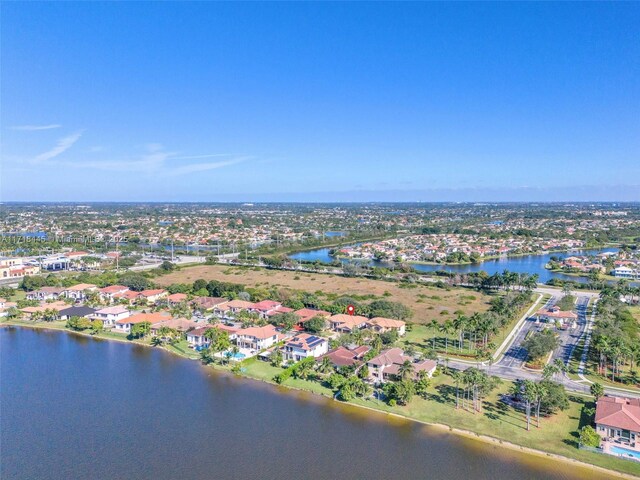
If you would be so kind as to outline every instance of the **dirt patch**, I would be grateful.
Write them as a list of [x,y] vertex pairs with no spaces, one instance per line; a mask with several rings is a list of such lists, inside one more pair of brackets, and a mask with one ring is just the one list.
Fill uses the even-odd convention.
[[326,294],[355,295],[373,295],[377,297],[399,302],[410,308],[414,313],[412,320],[417,323],[426,323],[434,319],[441,322],[449,318],[454,318],[458,311],[468,314],[486,311],[489,307],[490,296],[469,289],[453,288],[449,291],[432,286],[416,286],[416,288],[400,288],[399,284],[385,281],[359,278],[348,278],[334,275],[301,273],[297,272],[211,265],[200,265],[187,268],[159,277],[154,281],[163,287],[175,283],[191,283],[198,279],[223,281],[243,284],[249,287],[256,287],[268,285],[276,285],[286,288],[311,292],[321,291]]

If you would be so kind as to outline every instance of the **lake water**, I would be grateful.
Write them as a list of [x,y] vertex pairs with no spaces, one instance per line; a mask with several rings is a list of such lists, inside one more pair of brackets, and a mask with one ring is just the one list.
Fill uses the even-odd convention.
[[303,392],[294,392],[220,373],[160,350],[76,336],[61,332],[0,327],[0,358],[2,370],[0,431],[2,451],[0,468],[3,480],[24,479],[262,479],[413,479],[417,478],[440,479],[471,478],[475,480],[593,479],[606,477],[582,468],[459,437],[436,429],[347,406]]
[[[578,277],[551,272],[545,268],[551,256],[564,257],[572,255],[581,255],[588,254],[593,255],[603,252],[613,252],[619,249],[613,248],[573,251],[569,253],[555,253],[515,257],[503,257],[478,264],[460,265],[428,265],[416,264],[412,266],[417,270],[422,272],[445,271],[463,273],[485,271],[489,274],[500,273],[506,269],[513,272],[539,274],[539,282],[544,283],[553,278],[585,282],[589,280],[583,277]],[[329,263],[335,259],[329,255],[330,248],[323,248],[291,254],[290,258],[302,261],[317,261]],[[364,262],[370,265],[388,266],[384,263],[373,260]],[[345,259],[341,261],[350,261]]]

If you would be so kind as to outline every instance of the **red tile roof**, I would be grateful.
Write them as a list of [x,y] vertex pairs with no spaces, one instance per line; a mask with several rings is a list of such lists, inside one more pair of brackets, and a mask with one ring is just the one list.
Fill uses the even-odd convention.
[[616,428],[640,432],[640,399],[636,398],[631,398],[611,397],[607,396],[599,399],[596,406],[595,423],[604,425]]

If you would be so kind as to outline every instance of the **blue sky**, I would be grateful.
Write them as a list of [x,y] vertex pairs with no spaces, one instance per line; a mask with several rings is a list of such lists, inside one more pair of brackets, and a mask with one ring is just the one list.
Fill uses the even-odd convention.
[[640,3],[491,4],[309,3],[1,3],[1,159],[0,200],[87,201],[238,201],[640,200]]

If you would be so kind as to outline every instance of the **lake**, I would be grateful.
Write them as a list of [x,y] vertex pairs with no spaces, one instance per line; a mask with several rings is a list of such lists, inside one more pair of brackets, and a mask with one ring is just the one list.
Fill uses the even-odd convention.
[[1,470],[3,480],[24,479],[259,479],[292,478],[315,479],[443,479],[464,478],[502,480],[564,479],[568,480],[607,478],[589,470],[540,457],[523,454],[411,422],[343,405],[328,399],[223,374],[157,349],[83,337],[62,332],[0,327],[0,357],[2,373],[0,432],[2,445]]
[[[593,255],[603,252],[613,252],[619,249],[613,248],[572,251],[568,253],[552,253],[541,255],[533,255],[513,257],[503,257],[493,260],[489,260],[479,264],[457,265],[434,265],[414,264],[413,269],[422,272],[445,271],[460,273],[467,273],[481,271],[485,271],[489,274],[502,273],[505,269],[513,272],[535,274],[539,274],[539,282],[544,283],[553,278],[583,282],[589,281],[584,277],[577,277],[549,271],[545,267],[551,256],[564,257],[572,255],[582,255],[586,254]],[[300,261],[319,261],[325,263],[330,263],[335,259],[329,255],[329,247],[294,253],[288,257]],[[389,265],[375,260],[362,260],[370,265],[383,266]],[[350,261],[345,258],[341,261]]]

